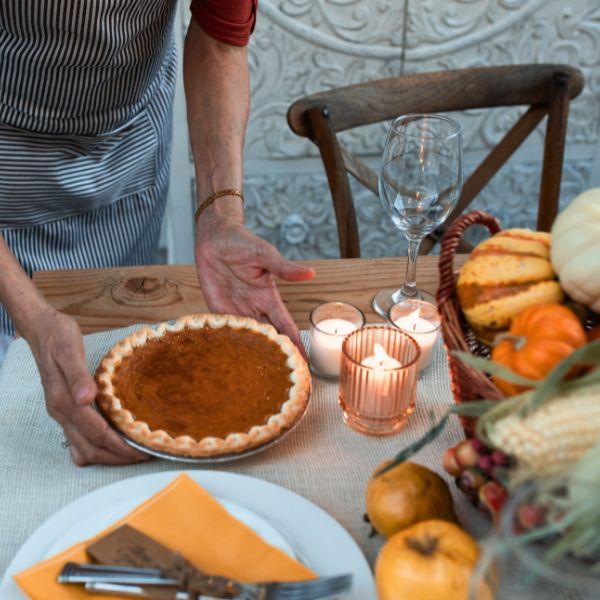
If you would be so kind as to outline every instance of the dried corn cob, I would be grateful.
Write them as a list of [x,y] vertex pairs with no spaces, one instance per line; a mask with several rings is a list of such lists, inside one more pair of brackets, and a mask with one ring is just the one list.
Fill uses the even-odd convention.
[[596,389],[580,389],[546,403],[527,416],[523,416],[513,413],[486,424],[485,431],[487,437],[493,445],[517,459],[519,470],[519,478],[531,476],[541,477],[560,474],[573,465],[596,443],[600,440],[600,391]]

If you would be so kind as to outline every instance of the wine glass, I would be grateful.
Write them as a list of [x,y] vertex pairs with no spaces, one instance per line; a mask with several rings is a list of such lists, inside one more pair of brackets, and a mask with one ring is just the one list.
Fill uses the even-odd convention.
[[443,115],[407,114],[393,120],[386,140],[379,179],[379,196],[396,227],[402,231],[408,240],[408,262],[404,285],[399,289],[384,289],[373,298],[373,307],[378,314],[386,316],[391,306],[404,299],[434,300],[432,296],[416,287],[416,263],[420,245],[425,236],[434,231],[446,218],[458,201],[461,192],[463,179],[462,138],[460,125],[455,121]]

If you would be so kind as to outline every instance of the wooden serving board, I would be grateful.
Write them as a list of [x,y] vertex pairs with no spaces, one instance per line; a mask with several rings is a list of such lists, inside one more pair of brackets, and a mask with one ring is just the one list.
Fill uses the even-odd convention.
[[[102,269],[44,271],[35,273],[33,280],[52,306],[76,318],[84,334],[121,327],[140,322],[157,322],[207,310],[193,265],[155,265],[148,266]],[[314,280],[302,283],[278,282],[279,289],[289,311],[301,330],[308,328],[310,311],[318,304],[330,301],[345,301],[356,305],[366,314],[368,323],[383,321],[371,308],[372,297],[382,288],[400,286],[404,278],[406,258],[378,258],[373,259],[342,259],[299,261],[316,269]],[[433,294],[438,284],[437,256],[420,256],[418,264],[418,285]],[[460,266],[466,257],[459,257],[456,266]]]

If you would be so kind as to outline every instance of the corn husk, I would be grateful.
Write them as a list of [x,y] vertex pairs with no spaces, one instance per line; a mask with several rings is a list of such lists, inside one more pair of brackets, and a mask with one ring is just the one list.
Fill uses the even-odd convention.
[[[463,361],[473,367],[522,385],[529,385],[534,389],[498,402],[480,402],[468,403],[454,407],[453,412],[478,417],[476,433],[487,445],[498,448],[516,459],[516,466],[511,470],[508,488],[514,488],[525,480],[542,476],[556,476],[568,473],[584,454],[600,441],[600,341],[595,341],[577,350],[559,364],[543,381],[528,380],[493,362],[463,353],[456,353]],[[566,380],[574,365],[588,365],[593,369],[579,378]],[[560,451],[559,456],[553,456],[553,450]]]

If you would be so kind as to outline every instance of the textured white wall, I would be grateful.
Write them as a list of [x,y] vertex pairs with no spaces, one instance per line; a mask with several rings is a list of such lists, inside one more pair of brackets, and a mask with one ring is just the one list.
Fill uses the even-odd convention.
[[[587,79],[585,92],[572,104],[561,202],[567,202],[582,189],[600,184],[600,4],[597,0],[571,0],[566,7],[562,0],[260,0],[258,24],[249,48],[252,72],[252,111],[246,146],[246,171],[247,221],[251,228],[277,245],[290,258],[338,257],[337,237],[328,186],[315,148],[289,131],[285,117],[289,104],[301,96],[334,87],[405,73],[474,66],[537,62],[563,62],[582,69]],[[533,226],[538,196],[542,137],[540,131],[489,184],[475,204],[498,215],[505,226]],[[174,200],[169,213],[169,259],[173,262],[191,261],[191,187],[186,177],[191,177],[181,105],[177,115],[177,137],[172,194]],[[404,254],[404,242],[385,214],[376,197],[357,186],[355,192],[364,257]],[[518,110],[471,111],[457,116],[464,126],[466,173],[476,165],[486,149],[494,145],[515,120]],[[345,135],[350,146],[376,167],[384,140],[385,126],[379,125]]]

